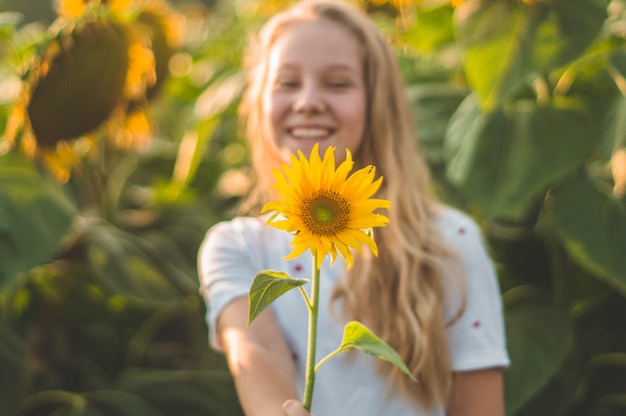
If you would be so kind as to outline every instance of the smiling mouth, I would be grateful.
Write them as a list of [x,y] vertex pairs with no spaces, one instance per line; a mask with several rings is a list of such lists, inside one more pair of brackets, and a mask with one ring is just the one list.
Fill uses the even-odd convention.
[[311,128],[307,128],[299,127],[297,128],[293,128],[288,130],[289,134],[296,139],[324,139],[330,136],[335,130],[324,128],[317,128],[319,127]]

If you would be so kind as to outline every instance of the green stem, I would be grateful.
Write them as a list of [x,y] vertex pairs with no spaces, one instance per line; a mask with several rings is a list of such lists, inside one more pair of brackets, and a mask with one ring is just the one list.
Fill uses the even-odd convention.
[[317,267],[317,254],[313,254],[313,268],[314,272],[312,281],[311,298],[311,306],[309,311],[308,351],[307,351],[306,374],[305,388],[304,392],[303,405],[307,411],[311,411],[311,406],[315,376],[315,360],[317,329],[317,320],[319,305],[319,289],[320,271]]
[[322,365],[326,362],[330,360],[330,359],[344,351],[344,349],[340,348],[336,350],[329,354],[324,358],[318,362],[314,369],[315,372],[317,372]]
[[305,290],[302,286],[298,286],[298,288],[300,291],[303,297],[309,311],[312,309],[311,301],[310,301],[308,296]]

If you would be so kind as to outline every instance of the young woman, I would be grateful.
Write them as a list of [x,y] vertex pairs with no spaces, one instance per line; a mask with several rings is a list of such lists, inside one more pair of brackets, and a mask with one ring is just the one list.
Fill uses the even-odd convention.
[[[405,88],[392,51],[373,22],[363,13],[345,2],[305,1],[269,20],[249,49],[247,89],[242,106],[258,181],[246,204],[256,210],[273,198],[271,172],[298,150],[307,155],[317,142],[322,152],[330,146],[337,148],[336,162],[340,164],[347,148],[353,154],[356,168],[373,164],[385,181],[375,197],[390,200],[389,225],[375,230],[374,237],[379,249],[379,256],[359,255],[349,272],[339,260],[331,267],[327,258],[321,270],[317,357],[321,358],[339,346],[345,321],[358,320],[397,350],[418,381],[413,381],[388,363],[357,351],[331,358],[317,373],[311,413],[316,416],[416,416],[503,416],[502,369],[509,364],[505,343],[501,301],[497,278],[476,225],[469,217],[437,201],[431,193],[427,168],[418,150]],[[265,225],[268,216],[244,216],[216,225],[208,233],[198,257],[212,345],[226,354],[241,402],[247,415],[308,415],[301,405],[307,337],[307,309],[297,289],[286,293],[262,313],[247,328],[248,292],[255,273],[267,269],[283,271],[295,277],[311,278],[311,258],[308,252],[293,260],[286,260],[292,235]]]

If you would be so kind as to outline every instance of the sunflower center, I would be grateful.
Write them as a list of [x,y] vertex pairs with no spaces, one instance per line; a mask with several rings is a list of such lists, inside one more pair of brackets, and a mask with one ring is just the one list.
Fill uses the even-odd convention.
[[310,232],[314,234],[327,236],[335,234],[345,229],[348,222],[350,211],[350,206],[347,200],[338,193],[330,190],[320,190],[313,193],[312,197],[304,200],[303,208],[303,221]]

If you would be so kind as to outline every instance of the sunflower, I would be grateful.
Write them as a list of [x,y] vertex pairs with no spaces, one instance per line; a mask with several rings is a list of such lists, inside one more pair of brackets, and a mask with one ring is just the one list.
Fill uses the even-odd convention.
[[352,268],[353,258],[350,247],[362,253],[362,245],[368,246],[374,255],[378,254],[377,246],[369,232],[372,228],[385,226],[388,222],[388,218],[373,211],[382,208],[390,208],[390,201],[370,198],[379,188],[382,182],[382,176],[374,181],[375,169],[372,165],[361,169],[348,176],[354,164],[351,154],[347,149],[346,160],[336,167],[334,156],[335,147],[328,147],[321,161],[317,143],[313,148],[309,162],[302,152],[298,151],[299,160],[295,155],[291,155],[291,166],[283,165],[283,173],[273,170],[276,182],[273,186],[279,193],[280,199],[266,204],[261,212],[276,211],[267,223],[277,228],[288,231],[294,235],[291,245],[294,250],[284,259],[293,259],[309,249],[317,260],[316,268],[320,268],[324,257],[330,253],[332,257],[331,264],[335,261],[338,251],[346,261],[348,269]]
[[168,76],[167,61],[182,42],[182,29],[179,16],[170,9],[164,0],[58,0],[59,18],[51,25],[42,53],[33,57],[23,78],[21,93],[14,105],[4,132],[7,147],[17,146],[30,157],[42,161],[60,181],[68,181],[72,170],[78,168],[83,157],[97,152],[96,142],[105,137],[116,147],[124,150],[145,149],[152,135],[147,108],[148,100]]

